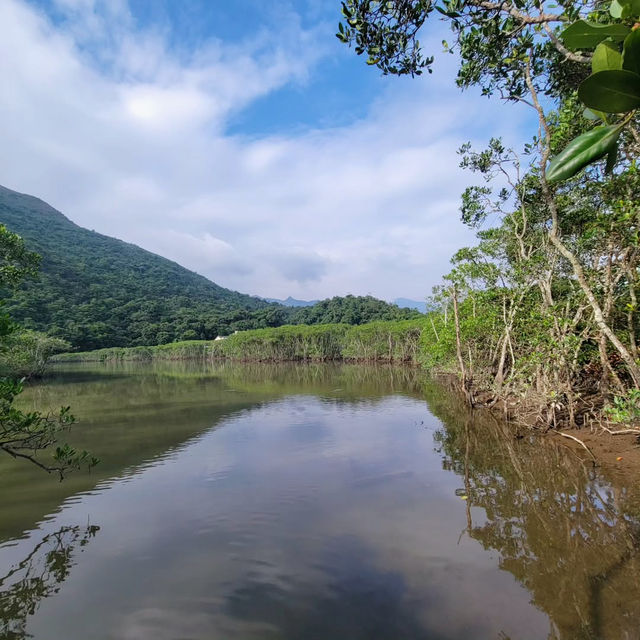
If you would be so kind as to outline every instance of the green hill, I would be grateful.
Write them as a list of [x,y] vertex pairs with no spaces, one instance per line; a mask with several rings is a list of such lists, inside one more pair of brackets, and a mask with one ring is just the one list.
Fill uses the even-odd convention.
[[276,316],[269,324],[280,324],[284,318],[277,317],[278,308],[259,299],[223,288],[173,262],[128,243],[80,227],[40,199],[0,187],[0,222],[24,238],[28,248],[42,255],[41,272],[38,280],[26,283],[8,303],[7,308],[13,318],[30,328],[41,330],[66,339],[78,348],[89,349],[101,347],[163,343],[185,338],[209,338],[238,329],[264,326],[263,315]]
[[269,303],[259,298],[228,290],[173,262],[128,243],[80,227],[40,199],[0,187],[0,222],[25,239],[28,248],[43,256],[39,279],[25,283],[7,302],[6,308],[14,319],[27,327],[66,339],[76,348],[86,350],[116,346],[156,345],[180,340],[207,339],[241,330],[278,326],[284,324],[338,322],[354,324],[380,319],[405,319],[413,313],[367,296],[337,298],[309,307],[297,309]]

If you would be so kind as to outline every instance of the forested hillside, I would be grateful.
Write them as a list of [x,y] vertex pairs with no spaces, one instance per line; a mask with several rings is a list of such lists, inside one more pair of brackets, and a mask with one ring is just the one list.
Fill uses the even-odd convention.
[[5,307],[13,319],[30,329],[42,331],[69,341],[74,347],[84,350],[116,346],[156,345],[180,340],[210,339],[239,330],[273,327],[288,323],[342,322],[356,324],[379,319],[406,319],[415,314],[368,296],[337,298],[304,309],[288,308],[223,288],[178,264],[130,244],[80,227],[40,199],[0,187],[0,222],[24,238],[28,249],[37,252],[42,258],[38,277],[26,282],[15,295],[10,296]]
[[408,319],[421,316],[417,311],[409,309],[402,309],[370,296],[353,296],[349,295],[344,297],[335,297],[331,299],[321,301],[312,306],[299,308],[292,316],[292,324],[318,324],[341,323],[353,325],[359,325],[379,320],[387,321]]
[[180,338],[209,337],[235,329],[273,322],[278,310],[259,299],[223,288],[175,263],[130,244],[81,228],[41,200],[0,187],[0,222],[24,238],[29,248],[42,256],[39,278],[26,283],[7,303],[7,308],[13,318],[27,327],[47,332],[66,339],[74,345],[82,348],[161,343]]

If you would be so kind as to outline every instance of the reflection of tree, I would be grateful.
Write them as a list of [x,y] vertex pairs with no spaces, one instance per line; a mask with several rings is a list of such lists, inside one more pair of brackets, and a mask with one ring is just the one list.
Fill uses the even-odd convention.
[[8,573],[0,578],[0,638],[8,640],[16,640],[28,637],[26,626],[28,617],[34,614],[42,600],[58,592],[61,585],[69,575],[74,562],[74,549],[84,547],[100,528],[96,526],[74,527],[65,527],[43,537],[25,559],[12,567]]
[[[468,498],[468,534],[487,548],[500,552],[500,566],[514,575],[532,594],[533,603],[549,615],[552,625],[550,639],[637,638],[640,625],[640,521],[637,506],[640,502],[640,487],[621,488],[598,477],[589,464],[582,463],[571,451],[539,442],[529,443],[526,438],[516,439],[512,427],[496,424],[481,424],[440,403],[436,410],[447,427],[436,435],[443,456],[443,465],[462,476]],[[473,524],[471,507],[483,507],[486,517],[483,522]]]

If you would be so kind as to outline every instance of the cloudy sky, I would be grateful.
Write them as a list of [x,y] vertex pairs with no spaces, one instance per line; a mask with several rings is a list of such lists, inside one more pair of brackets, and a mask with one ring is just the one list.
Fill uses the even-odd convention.
[[226,287],[265,297],[319,298],[348,294],[423,299],[446,270],[454,249],[472,242],[472,235],[459,221],[459,194],[475,178],[459,170],[456,149],[468,139],[481,146],[494,134],[513,142],[523,139],[528,129],[522,109],[455,88],[455,58],[439,52],[446,33],[437,22],[421,39],[436,56],[435,74],[415,79],[384,78],[333,37],[339,20],[339,0],[0,0],[0,147],[0,184],[42,198],[82,226],[129,241],[176,261]]

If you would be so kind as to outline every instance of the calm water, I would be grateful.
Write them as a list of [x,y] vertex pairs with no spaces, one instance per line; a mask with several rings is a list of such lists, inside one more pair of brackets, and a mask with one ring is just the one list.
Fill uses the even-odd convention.
[[568,448],[519,440],[465,412],[458,399],[414,371],[350,366],[179,365],[65,367],[24,395],[25,407],[42,409],[70,403],[79,421],[69,441],[102,457],[101,465],[90,474],[74,474],[61,483],[26,464],[0,457],[0,638],[42,639],[279,639],[286,640],[434,639],[640,638],[640,487],[626,485],[602,469],[594,470]]

